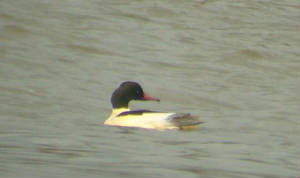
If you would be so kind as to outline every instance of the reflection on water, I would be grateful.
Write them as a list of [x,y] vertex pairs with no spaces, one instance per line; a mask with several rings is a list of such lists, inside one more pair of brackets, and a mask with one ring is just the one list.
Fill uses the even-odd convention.
[[[256,177],[295,177],[299,175],[299,1],[241,1],[233,3],[229,1],[106,1],[79,1],[71,3],[67,1],[17,1],[1,0],[0,6],[0,175],[4,177],[173,177]],[[148,93],[161,99],[161,103],[147,102],[132,102],[131,107],[136,108],[183,112],[188,112],[199,116],[204,123],[195,131],[157,131],[128,128],[107,127],[102,124],[112,111],[109,100],[113,90],[124,80],[133,80],[139,82]]]

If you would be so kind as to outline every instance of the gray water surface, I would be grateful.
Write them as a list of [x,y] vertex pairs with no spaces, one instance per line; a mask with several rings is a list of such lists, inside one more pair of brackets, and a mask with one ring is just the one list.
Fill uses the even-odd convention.
[[[119,177],[170,178],[194,177],[209,178],[277,178],[287,177],[294,178],[299,175],[299,1],[289,0],[232,1],[210,0],[129,1],[83,0],[50,1],[26,0],[1,0],[0,5],[0,177],[63,177],[92,177],[115,178]],[[148,94],[160,98],[162,102],[132,102],[130,107],[135,108],[179,112],[189,112],[200,117],[204,123],[196,131],[155,131],[140,129],[129,129],[104,126],[103,122],[111,113],[110,97],[113,90],[122,82],[127,80],[138,81]]]

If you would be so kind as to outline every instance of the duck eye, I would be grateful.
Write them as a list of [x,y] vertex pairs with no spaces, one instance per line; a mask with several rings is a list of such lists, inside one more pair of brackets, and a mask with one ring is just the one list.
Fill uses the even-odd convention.
[[136,93],[138,95],[141,93],[137,90]]

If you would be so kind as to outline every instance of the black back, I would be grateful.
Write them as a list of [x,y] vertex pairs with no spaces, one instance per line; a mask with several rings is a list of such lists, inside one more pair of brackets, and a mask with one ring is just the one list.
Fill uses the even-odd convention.
[[132,115],[142,115],[144,113],[154,113],[158,111],[144,110],[132,110],[134,111],[129,111],[123,112],[118,115],[117,116],[117,117],[121,116]]

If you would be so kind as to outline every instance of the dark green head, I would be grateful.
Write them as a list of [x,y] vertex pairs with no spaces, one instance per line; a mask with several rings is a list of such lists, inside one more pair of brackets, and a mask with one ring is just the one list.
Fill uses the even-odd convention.
[[160,99],[151,97],[145,94],[142,88],[138,83],[129,81],[128,81],[121,83],[121,84],[113,93],[111,99],[111,101],[113,108],[120,108],[125,107],[127,108],[130,101],[133,100],[149,100],[160,101],[158,100]]

